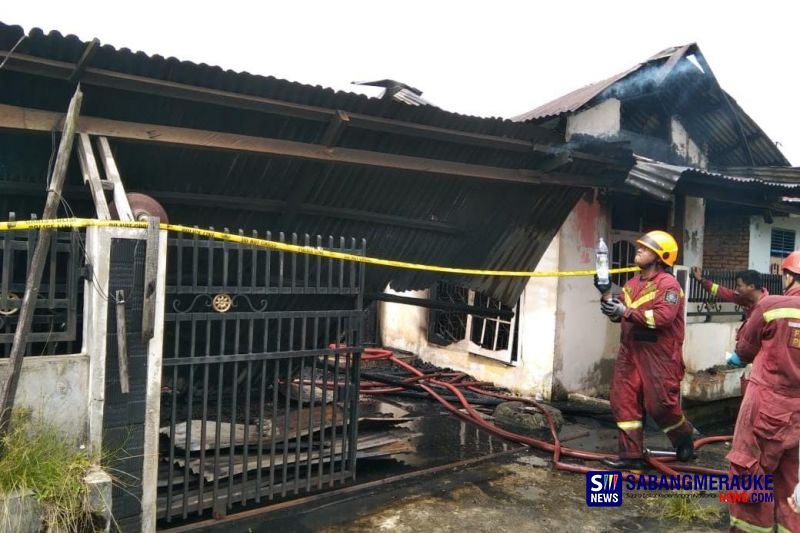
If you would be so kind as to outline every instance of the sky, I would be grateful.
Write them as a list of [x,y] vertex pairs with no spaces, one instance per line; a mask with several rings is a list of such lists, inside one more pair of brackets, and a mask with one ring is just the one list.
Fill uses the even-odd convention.
[[674,0],[670,2],[553,0],[549,1],[360,1],[350,0],[261,2],[232,0],[209,2],[158,1],[112,2],[59,1],[6,2],[0,13],[2,22],[75,34],[85,41],[97,37],[104,44],[243,71],[378,96],[381,89],[353,86],[350,82],[392,78],[422,90],[424,98],[444,109],[468,115],[514,117],[575,89],[625,70],[666,47],[697,42],[722,86],[777,144],[792,164],[800,166],[800,113],[796,99],[800,85],[800,37],[797,24],[800,3],[789,1],[730,1]]

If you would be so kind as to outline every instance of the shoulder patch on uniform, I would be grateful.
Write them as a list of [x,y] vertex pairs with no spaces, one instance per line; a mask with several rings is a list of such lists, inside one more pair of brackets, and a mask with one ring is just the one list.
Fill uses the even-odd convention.
[[666,302],[671,304],[675,304],[678,302],[679,296],[677,292],[670,290],[666,292],[665,296],[665,300]]

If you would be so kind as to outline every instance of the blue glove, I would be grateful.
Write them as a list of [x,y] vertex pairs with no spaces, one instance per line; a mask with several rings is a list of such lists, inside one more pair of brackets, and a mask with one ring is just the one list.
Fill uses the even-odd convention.
[[726,359],[726,363],[729,365],[740,368],[743,368],[747,366],[747,364],[741,360],[736,352],[732,352],[727,354]]
[[601,300],[601,310],[604,315],[608,316],[613,319],[615,318],[618,319],[622,318],[626,310],[626,308],[622,302],[615,298],[608,300]]

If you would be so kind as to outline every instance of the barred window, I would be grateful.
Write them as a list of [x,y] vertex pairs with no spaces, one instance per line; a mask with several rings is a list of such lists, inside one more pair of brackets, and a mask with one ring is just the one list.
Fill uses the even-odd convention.
[[429,342],[444,346],[464,340],[468,341],[467,349],[470,354],[483,356],[498,360],[508,364],[514,364],[517,360],[517,338],[516,317],[520,306],[509,307],[486,295],[441,281],[431,289],[431,299],[445,302],[513,312],[514,316],[509,319],[487,316],[476,316],[463,311],[451,311],[431,309],[429,314],[428,333]]
[[795,230],[776,229],[772,229],[771,240],[770,255],[774,257],[785,257],[795,250]]

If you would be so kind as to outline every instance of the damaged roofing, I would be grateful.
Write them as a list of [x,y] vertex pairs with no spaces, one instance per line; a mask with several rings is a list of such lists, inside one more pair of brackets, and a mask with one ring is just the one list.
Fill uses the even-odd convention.
[[693,138],[706,142],[710,166],[717,167],[746,166],[786,166],[790,164],[773,142],[756,123],[719,84],[696,43],[666,49],[625,71],[606,79],[581,88],[515,117],[514,120],[541,124],[557,124],[560,119],[611,98],[618,98],[623,104],[647,97],[657,98],[660,104],[672,111],[687,129]]
[[[319,147],[354,149],[507,169],[517,182],[495,180],[232,151],[204,150],[179,146],[112,139],[111,143],[127,192],[145,192],[162,202],[172,222],[222,228],[279,232],[366,239],[368,255],[415,262],[471,268],[532,270],[584,190],[574,185],[622,184],[633,162],[631,151],[618,147],[582,146],[583,156],[557,148],[563,137],[536,124],[458,115],[430,105],[413,105],[260,76],[83,42],[76,37],[34,30],[22,41],[0,75],[0,103],[63,113],[78,80],[84,92],[82,116],[223,132],[309,143]],[[36,135],[0,130],[0,209],[22,216],[41,210],[53,142],[50,135]],[[389,282],[396,291],[430,287],[442,275],[372,267],[367,272],[366,291],[381,291]],[[523,278],[469,278],[452,279],[513,305],[527,280]],[[64,194],[80,216],[94,214],[74,157]],[[0,24],[0,49],[3,57],[23,36],[22,28]],[[176,96],[169,84],[195,87],[202,98],[193,100]],[[333,122],[341,115],[362,126],[347,126],[329,138]],[[157,92],[142,80],[165,82]],[[280,113],[262,103],[265,98],[277,103]],[[560,183],[562,175],[574,180]]]

